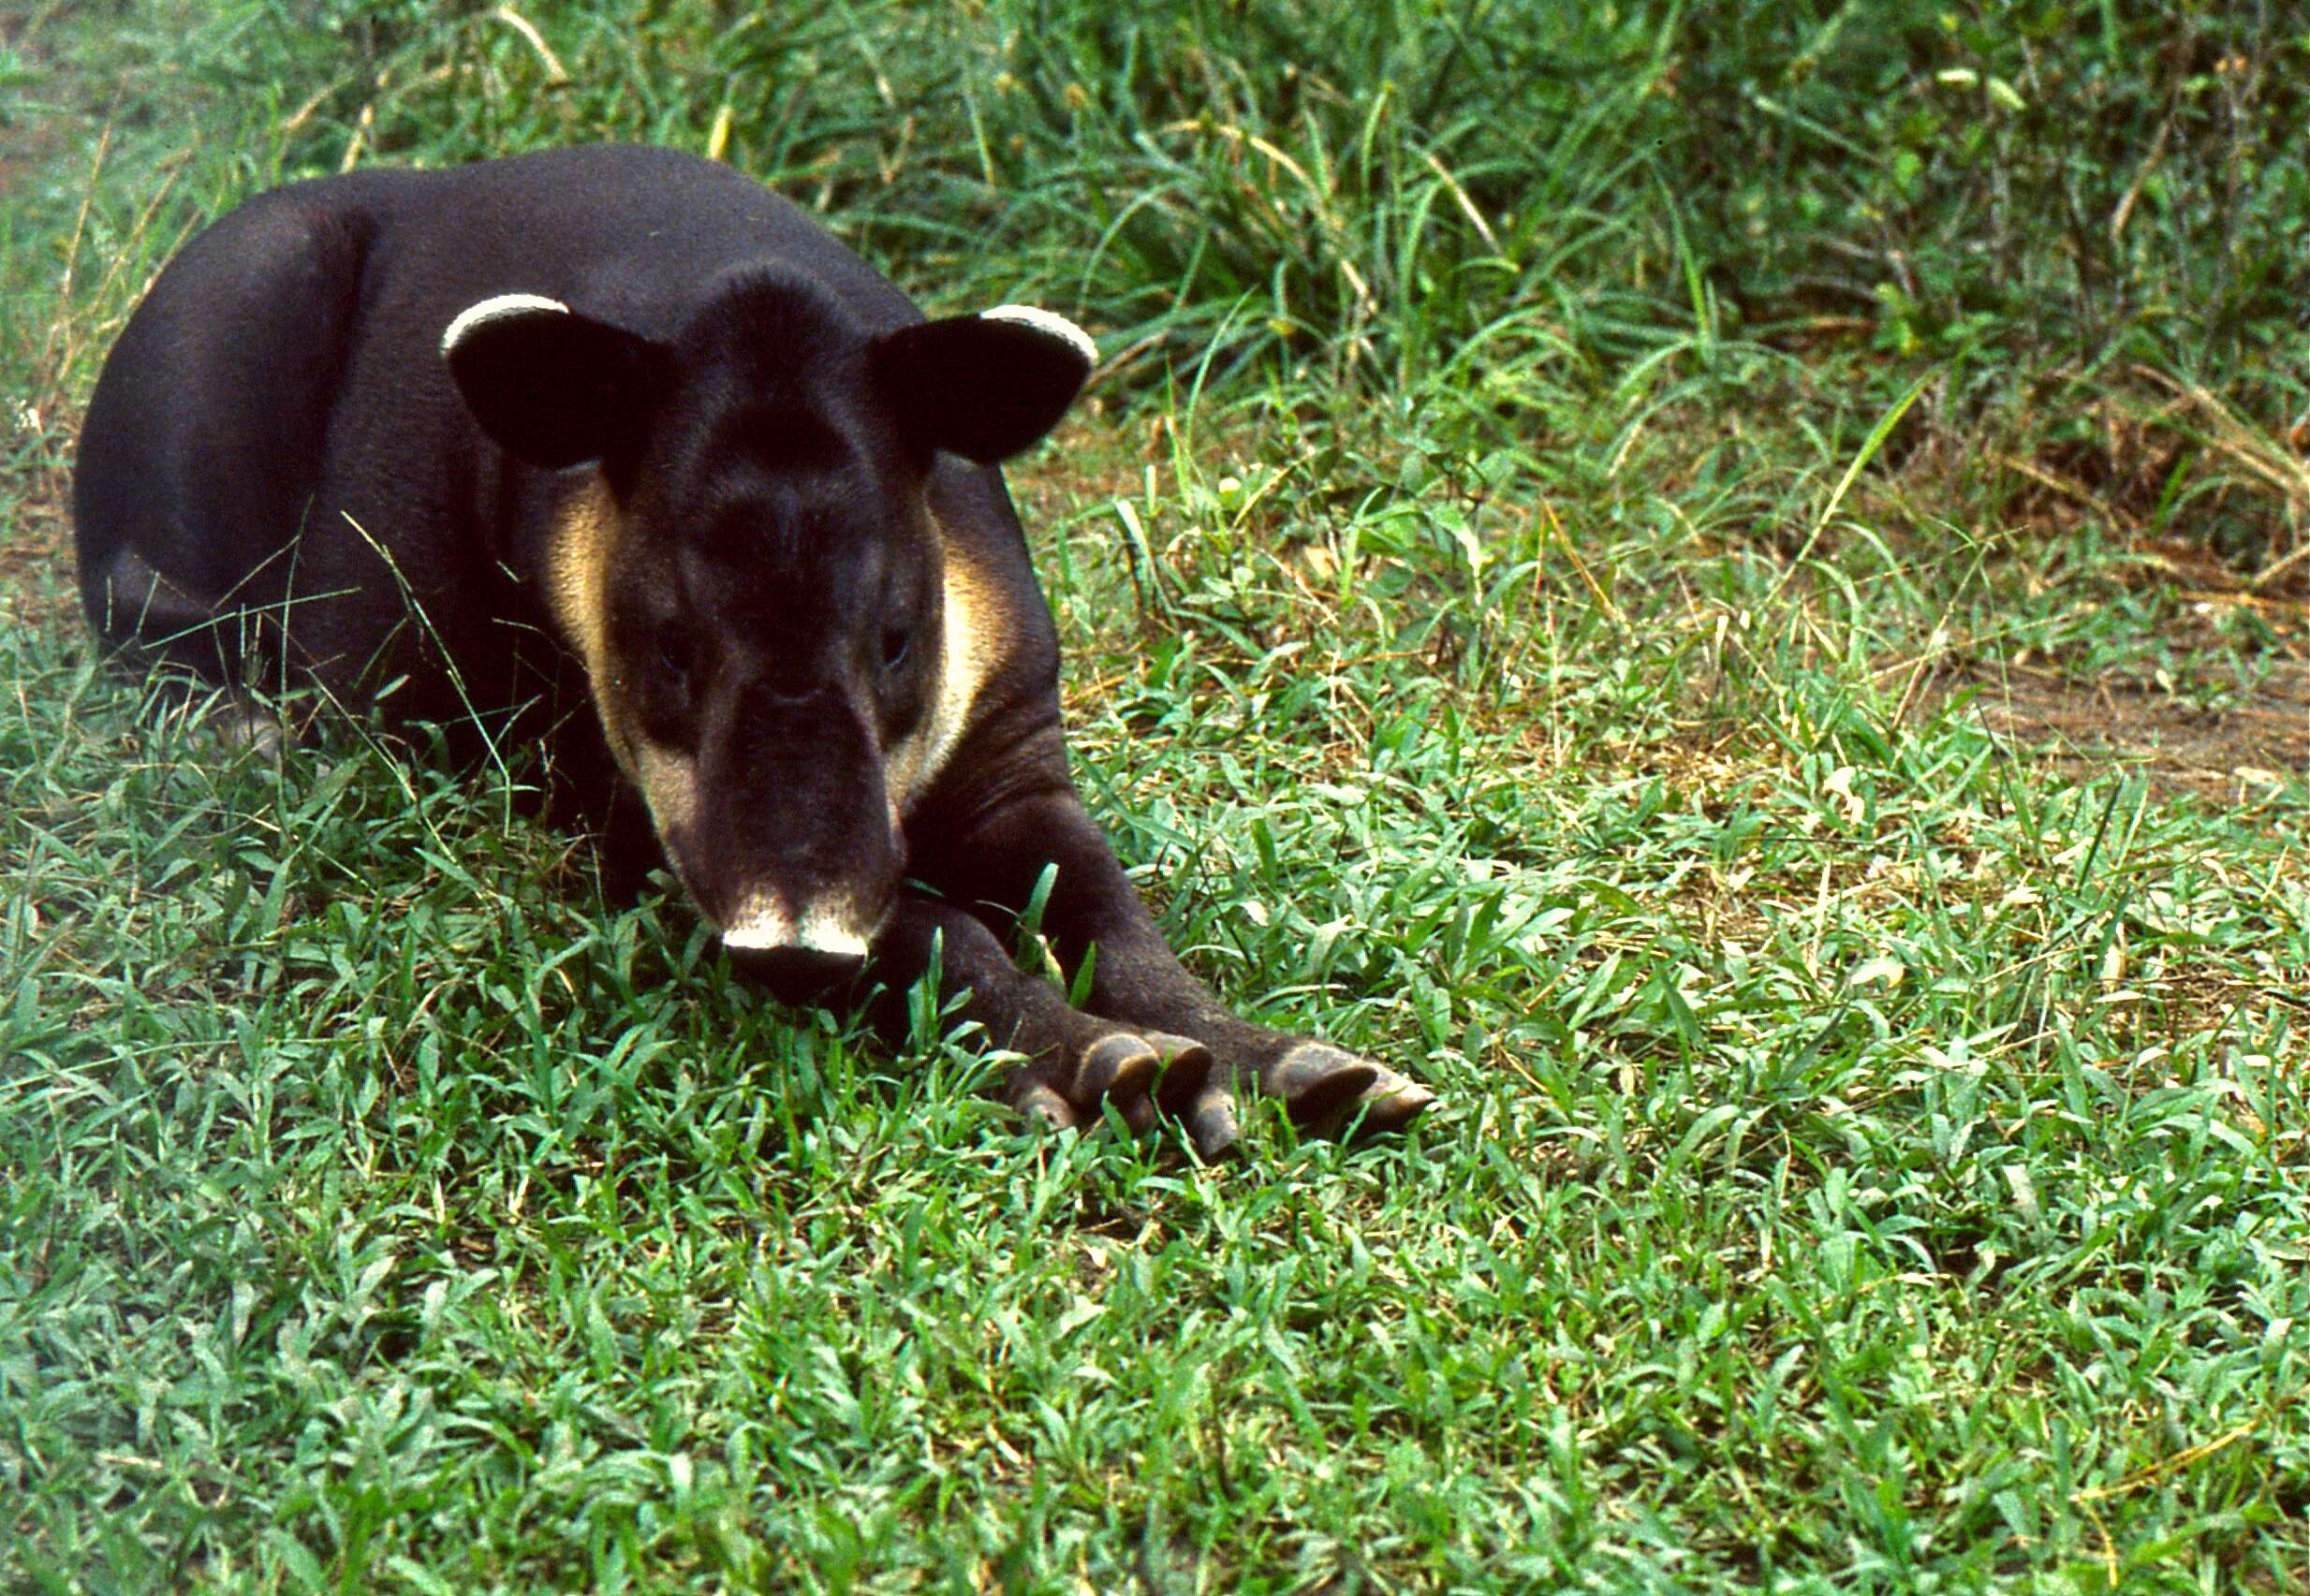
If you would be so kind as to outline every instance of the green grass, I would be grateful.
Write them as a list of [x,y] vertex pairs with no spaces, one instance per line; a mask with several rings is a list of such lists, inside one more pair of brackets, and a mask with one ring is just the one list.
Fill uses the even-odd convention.
[[[2310,933],[2299,342],[2310,197],[2282,139],[2300,124],[2305,35],[2232,7],[1449,4],[905,7],[540,6],[492,10],[128,0],[0,20],[0,361],[17,407],[0,493],[0,1589],[37,1590],[2293,1590],[2310,1579]],[[68,605],[58,507],[79,403],[141,286],[189,229],[265,183],[357,159],[446,161],[597,135],[710,145],[787,188],[939,309],[1036,296],[1092,324],[1115,367],[1059,438],[1012,473],[1068,651],[1067,706],[1084,787],[1191,961],[1246,1012],[1384,1057],[1446,1094],[1406,1139],[1343,1149],[1263,1119],[1240,1164],[1204,1170],[1161,1138],[1024,1135],[984,1093],[996,1067],[927,1008],[895,1054],[847,1017],[781,1009],[731,978],[680,903],[604,904],[581,843],[522,820],[512,792],[333,730],[278,763],[228,754],[94,657]]]

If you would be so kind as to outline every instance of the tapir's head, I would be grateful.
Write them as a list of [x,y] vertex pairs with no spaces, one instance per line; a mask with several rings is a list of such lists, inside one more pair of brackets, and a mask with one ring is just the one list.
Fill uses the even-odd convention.
[[541,562],[556,622],[583,661],[611,750],[645,800],[672,869],[726,941],[799,985],[854,968],[890,911],[903,871],[902,808],[960,730],[973,637],[972,574],[947,553],[925,493],[939,451],[991,464],[1030,446],[1057,421],[1092,368],[1091,341],[1061,317],[1016,307],[869,334],[823,292],[795,281],[753,274],[727,282],[674,337],[653,340],[538,295],[502,295],[469,307],[448,328],[443,347],[463,399],[484,432],[513,457],[571,476]]

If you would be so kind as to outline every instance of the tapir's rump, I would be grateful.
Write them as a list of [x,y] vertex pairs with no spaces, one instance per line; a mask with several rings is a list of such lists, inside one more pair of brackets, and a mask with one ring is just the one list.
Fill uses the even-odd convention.
[[[1093,369],[1096,347],[1067,319],[1027,305],[934,320],[799,210],[725,167],[664,150],[559,150],[440,172],[363,171],[262,194],[201,234],[161,275],[108,359],[81,434],[74,508],[81,588],[93,625],[113,649],[240,696],[311,682],[335,702],[539,751],[561,809],[592,827],[622,878],[665,865],[741,963],[798,990],[856,974],[892,993],[939,961],[993,1040],[1023,1054],[1008,1093],[1034,1116],[1069,1124],[1111,1101],[1135,1121],[1172,1108],[1206,1153],[1233,1141],[1236,1090],[1267,1089],[1304,1120],[1401,1124],[1429,1101],[1410,1081],[1337,1050],[1243,1024],[1177,966],[1073,794],[1058,724],[1055,637],[996,465],[1046,435]],[[1012,968],[1000,936],[1053,865],[1043,926],[1071,964],[1097,946],[1086,1012]]]

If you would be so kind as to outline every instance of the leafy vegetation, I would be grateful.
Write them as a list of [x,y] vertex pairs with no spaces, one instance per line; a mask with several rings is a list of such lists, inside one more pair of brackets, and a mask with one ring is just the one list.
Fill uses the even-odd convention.
[[[0,1586],[31,1589],[2291,1589],[2310,1576],[2310,1115],[2304,337],[2303,24],[2282,7],[1393,1],[740,7],[692,0],[532,7],[116,0],[0,18],[0,357],[16,406],[0,497]],[[1447,1094],[1405,1140],[1341,1149],[1261,1124],[1243,1163],[1202,1169],[1163,1137],[1027,1135],[981,1094],[996,1067],[929,1009],[896,1057],[846,1017],[782,1010],[732,980],[679,902],[602,902],[582,842],[531,825],[504,783],[393,756],[349,725],[279,761],[235,754],[94,658],[70,609],[61,497],[78,405],[136,296],[190,230],[263,185],[361,161],[444,163],[592,137],[709,149],[785,187],[935,308],[1038,298],[1095,329],[1110,366],[1079,420],[1013,474],[1064,636],[1081,779],[1182,948],[1246,1010],[1390,1059]]]

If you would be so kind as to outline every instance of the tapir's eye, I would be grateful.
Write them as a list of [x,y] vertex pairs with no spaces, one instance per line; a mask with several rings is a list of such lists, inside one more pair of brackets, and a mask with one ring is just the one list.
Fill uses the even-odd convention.
[[912,631],[903,628],[889,628],[883,634],[881,645],[883,669],[895,670],[905,663],[911,652]]
[[655,631],[653,644],[655,661],[661,674],[677,686],[686,683],[695,666],[695,645],[688,629],[676,620],[669,620],[658,624]]

